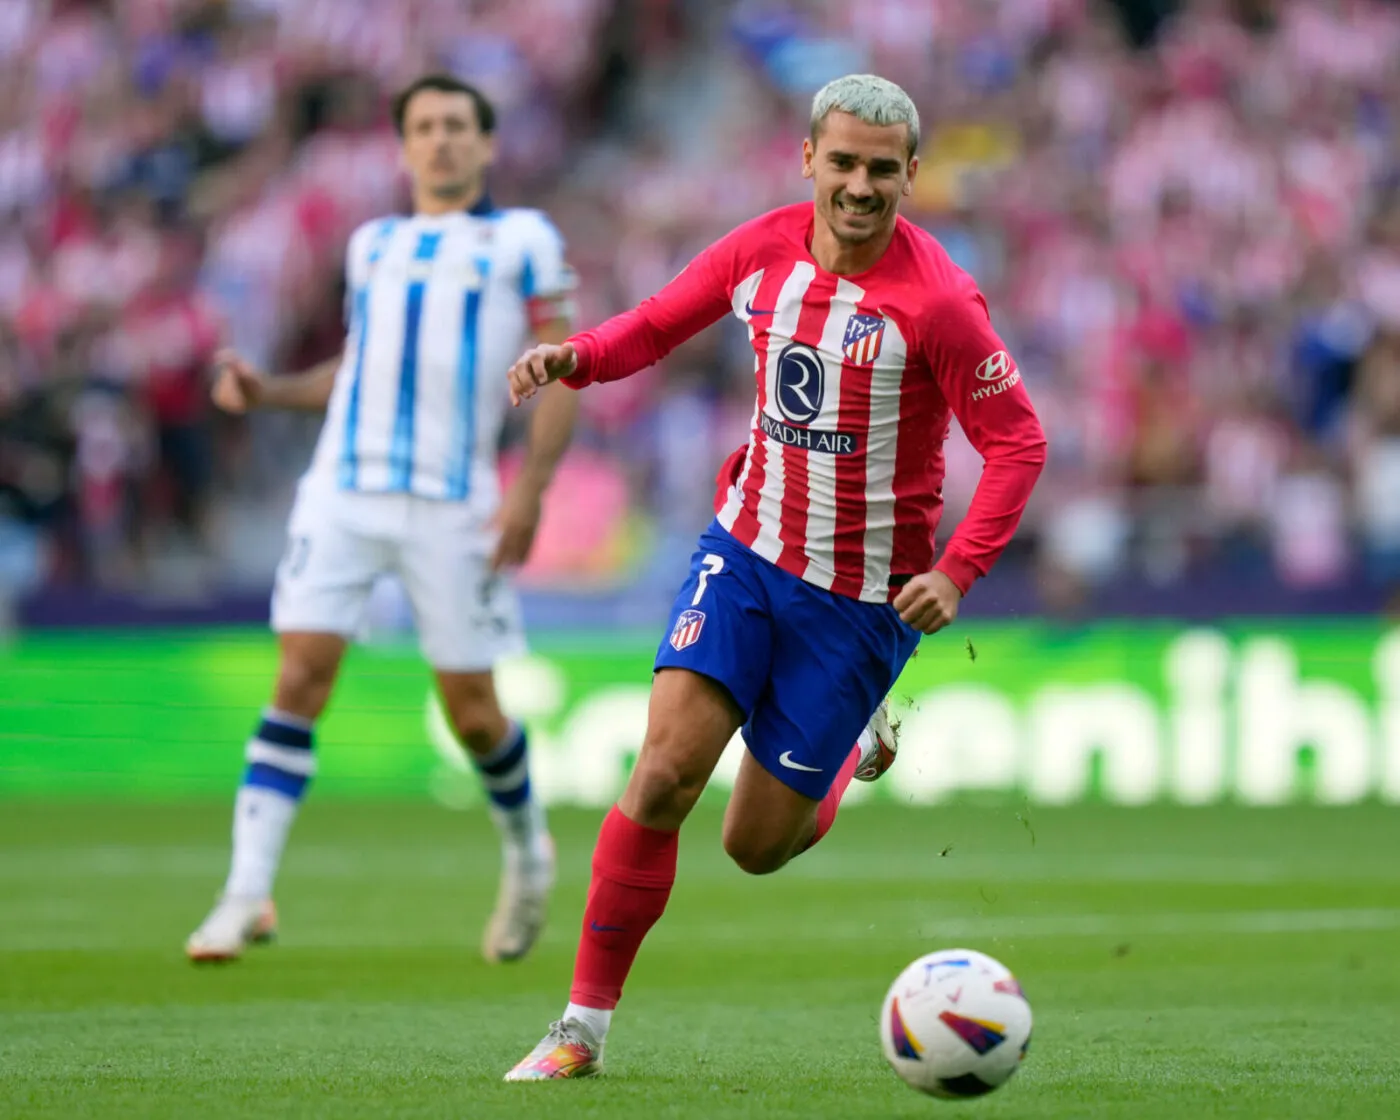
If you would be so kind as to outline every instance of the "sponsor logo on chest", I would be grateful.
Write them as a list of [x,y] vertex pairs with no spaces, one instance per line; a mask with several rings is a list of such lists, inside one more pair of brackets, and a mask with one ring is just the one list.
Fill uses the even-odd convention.
[[760,414],[760,428],[767,437],[784,445],[823,454],[850,455],[860,451],[862,444],[859,433],[816,429],[788,424],[765,413]]
[[833,371],[870,370],[869,377],[878,376],[876,363],[884,351],[888,323],[882,316],[857,312],[847,316],[841,337],[841,352],[827,351],[804,342],[790,341],[777,354],[772,399],[760,417],[760,428],[766,437],[789,447],[827,455],[854,455],[864,449],[864,432],[815,426],[825,409],[828,420],[839,413],[839,401],[828,401]]

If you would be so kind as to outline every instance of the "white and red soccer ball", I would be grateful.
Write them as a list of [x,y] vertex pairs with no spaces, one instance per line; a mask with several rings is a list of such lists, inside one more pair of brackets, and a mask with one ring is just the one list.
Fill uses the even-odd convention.
[[1007,968],[989,956],[972,950],[950,949],[927,954],[911,963],[894,981],[884,1001],[879,1025],[884,1054],[897,1074],[912,1087],[940,1098],[961,1098],[985,1095],[1006,1082],[1016,1072],[1028,1049],[1032,1028],[1032,1010],[1017,980]]

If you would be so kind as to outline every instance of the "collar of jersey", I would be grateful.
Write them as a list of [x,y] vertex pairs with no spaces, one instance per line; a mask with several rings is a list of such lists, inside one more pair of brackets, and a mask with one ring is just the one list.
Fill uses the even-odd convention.
[[472,206],[461,211],[451,211],[434,215],[420,214],[415,212],[411,215],[418,221],[447,220],[458,214],[474,217],[491,217],[498,213],[493,201],[488,194],[483,194]]

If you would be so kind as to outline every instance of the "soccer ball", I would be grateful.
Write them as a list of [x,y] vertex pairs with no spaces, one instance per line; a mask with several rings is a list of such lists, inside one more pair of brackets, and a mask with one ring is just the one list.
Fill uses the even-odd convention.
[[940,1098],[963,1098],[983,1095],[1006,1083],[1027,1053],[1032,1029],[1031,1008],[1017,980],[1005,966],[985,954],[965,949],[948,949],[928,954],[914,961],[896,978],[885,998],[879,1025],[885,1056],[898,1075],[911,1087]]

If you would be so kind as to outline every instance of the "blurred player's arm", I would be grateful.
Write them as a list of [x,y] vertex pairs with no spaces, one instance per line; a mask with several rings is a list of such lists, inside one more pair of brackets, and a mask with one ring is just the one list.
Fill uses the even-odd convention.
[[945,547],[933,570],[906,583],[894,604],[909,624],[929,634],[955,619],[959,602],[978,578],[986,575],[1012,538],[1046,460],[1047,441],[1018,369],[992,326],[984,299],[974,291],[953,294],[935,313],[929,361],[938,384],[973,447],[984,459],[984,468],[967,513]]
[[676,347],[731,311],[731,291],[725,279],[728,270],[718,263],[733,252],[729,237],[704,250],[675,279],[636,308],[607,320],[595,329],[572,336],[560,346],[546,345],[534,347],[518,360],[509,373],[513,404],[534,394],[539,387],[559,379],[571,388],[580,389],[590,384],[620,380],[654,364]]
[[[526,452],[518,475],[504,498],[498,518],[498,542],[492,558],[492,569],[521,565],[527,560],[536,535],[542,511],[543,496],[571,439],[578,411],[575,395],[558,389],[543,394],[530,419]],[[545,214],[537,212],[536,219],[525,228],[519,282],[534,340],[541,347],[559,347],[568,337],[575,319],[576,274],[567,262],[564,239]]]
[[272,377],[254,368],[235,352],[226,349],[216,354],[214,359],[215,375],[212,396],[215,404],[226,413],[243,414],[258,408],[322,411],[328,404],[342,357],[337,355],[301,373]]
[[[530,421],[526,454],[519,473],[503,501],[499,518],[499,537],[492,561],[494,570],[522,564],[527,560],[537,530],[542,508],[542,499],[571,440],[578,412],[578,397],[573,393],[554,388],[541,394]],[[570,331],[570,319],[560,316],[534,326],[534,336],[540,344],[556,346],[564,342]]]

